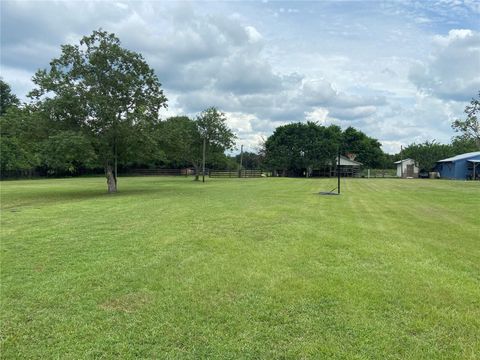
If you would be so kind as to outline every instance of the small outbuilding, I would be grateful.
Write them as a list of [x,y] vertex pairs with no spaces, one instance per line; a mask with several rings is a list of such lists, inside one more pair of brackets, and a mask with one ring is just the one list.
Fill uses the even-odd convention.
[[480,179],[480,151],[457,155],[453,157],[437,161],[436,169],[440,174],[441,178],[461,180],[474,179]]
[[410,158],[406,159],[400,160],[396,162],[395,163],[397,167],[397,177],[408,178],[414,178],[418,177],[419,171],[418,165],[416,164],[415,160],[414,160]]
[[[359,162],[342,155],[340,155],[340,166],[338,169],[340,172],[340,176],[345,177],[358,177],[360,174],[360,168],[363,164]],[[332,177],[337,176],[337,168],[339,160],[337,155],[333,163],[328,160],[324,166],[320,166],[313,168],[308,177]]]

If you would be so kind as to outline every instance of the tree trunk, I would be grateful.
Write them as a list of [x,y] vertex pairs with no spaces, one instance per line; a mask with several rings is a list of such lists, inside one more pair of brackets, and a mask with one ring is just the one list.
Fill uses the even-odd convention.
[[114,170],[110,164],[107,164],[105,168],[105,172],[107,181],[108,193],[116,193],[117,191],[117,183],[116,178],[114,172]]
[[195,164],[193,164],[195,171],[195,179],[193,180],[198,181],[199,181],[199,166]]

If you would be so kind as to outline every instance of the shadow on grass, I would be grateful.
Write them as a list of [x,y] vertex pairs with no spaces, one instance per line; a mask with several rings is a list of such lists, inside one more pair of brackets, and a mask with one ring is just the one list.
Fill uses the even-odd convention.
[[116,193],[109,193],[103,189],[93,189],[79,190],[69,189],[40,191],[36,191],[6,196],[2,196],[2,202],[1,211],[19,212],[24,207],[36,207],[44,205],[74,202],[88,200],[92,200],[119,199],[138,196],[141,202],[147,195],[149,199],[156,194],[164,194],[180,192],[183,194],[195,193],[199,189],[163,187],[158,185],[158,187],[140,188],[133,188],[121,189]]

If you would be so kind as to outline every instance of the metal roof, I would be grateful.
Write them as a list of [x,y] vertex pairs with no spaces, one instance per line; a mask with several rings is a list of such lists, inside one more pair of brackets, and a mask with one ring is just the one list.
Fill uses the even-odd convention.
[[[342,155],[340,155],[340,165],[343,166],[358,166],[363,165],[362,163],[354,160],[349,159],[349,158]],[[338,162],[338,155],[335,159],[335,166]],[[326,163],[327,165],[331,165],[331,161],[327,161]]]
[[408,160],[414,161],[414,160],[410,158],[406,158],[408,159],[405,159],[394,162],[394,164],[399,164],[403,162],[410,161]]
[[480,151],[476,152],[471,152],[459,155],[445,159],[437,161],[438,162],[454,162],[459,160],[468,159],[472,157],[480,156]]
[[[363,165],[362,163],[348,158],[348,157],[341,155],[340,156],[340,165]],[[338,163],[338,157],[337,155],[336,160]]]

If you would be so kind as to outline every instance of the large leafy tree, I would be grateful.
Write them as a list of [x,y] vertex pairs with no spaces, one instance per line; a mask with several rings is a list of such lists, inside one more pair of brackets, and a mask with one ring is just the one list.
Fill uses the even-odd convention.
[[480,149],[480,121],[478,117],[480,113],[480,90],[478,94],[478,99],[472,98],[470,105],[467,105],[464,111],[467,116],[466,119],[462,120],[458,119],[453,122],[452,127],[454,130],[460,133],[460,138],[465,140],[469,140],[469,139],[474,141],[478,149]]
[[[108,192],[117,192],[116,166],[119,159],[126,161],[153,146],[152,137],[143,138],[150,133],[149,129],[158,119],[158,113],[161,108],[166,106],[167,99],[164,95],[158,78],[140,54],[121,47],[120,40],[113,34],[98,29],[88,36],[83,37],[78,45],[62,45],[60,57],[53,59],[50,63],[50,68],[38,71],[33,78],[36,88],[28,95],[34,100],[34,104],[56,122],[63,131],[79,132],[82,136],[75,138],[80,146],[83,142],[83,137],[88,139],[98,162],[104,167],[107,180]],[[64,140],[58,139],[58,143],[62,144]],[[73,136],[71,132],[64,136]]]
[[290,170],[297,173],[305,169],[311,169],[317,166],[323,166],[333,161],[338,151],[341,141],[341,129],[337,126],[324,127],[312,122],[306,123],[294,123],[281,126],[276,128],[274,132],[265,142],[265,160],[267,165],[273,169],[281,169],[284,171]]
[[383,167],[384,163],[384,156],[380,142],[376,139],[369,137],[364,133],[352,127],[348,127],[343,133],[342,148],[342,152],[346,154],[349,153],[356,155],[355,160],[360,162],[365,166],[372,168],[376,168]]

